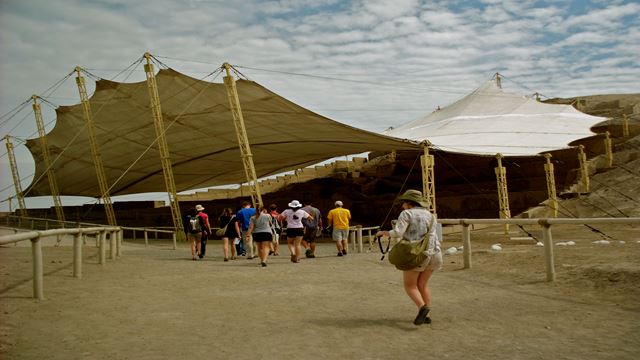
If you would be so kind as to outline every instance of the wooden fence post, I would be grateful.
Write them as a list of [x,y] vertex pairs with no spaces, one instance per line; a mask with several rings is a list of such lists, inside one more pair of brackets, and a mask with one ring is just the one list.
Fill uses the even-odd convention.
[[33,279],[33,284],[34,298],[40,300],[44,300],[43,287],[43,262],[41,241],[40,236],[36,238],[31,240],[32,245]]
[[472,267],[471,258],[471,243],[470,239],[471,237],[469,224],[463,222],[462,225],[463,226],[462,231],[463,251],[464,269],[469,269]]
[[543,236],[545,255],[545,265],[547,277],[547,281],[550,282],[556,281],[555,280],[554,255],[552,233],[551,235],[551,225],[544,219],[539,220],[543,228]]
[[73,241],[73,275],[75,278],[82,279],[82,234],[83,233],[79,232],[73,235]]
[[97,237],[99,245],[99,264],[104,265],[106,262],[106,231],[102,231],[98,232]]

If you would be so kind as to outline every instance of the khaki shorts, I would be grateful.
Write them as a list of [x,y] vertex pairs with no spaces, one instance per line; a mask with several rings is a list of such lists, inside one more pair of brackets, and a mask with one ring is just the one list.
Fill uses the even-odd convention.
[[420,272],[424,272],[426,270],[437,271],[441,269],[443,263],[442,254],[440,251],[432,256],[427,258],[420,266],[411,270],[412,271]]
[[335,241],[348,241],[348,237],[349,231],[348,229],[333,229],[332,235],[332,239]]

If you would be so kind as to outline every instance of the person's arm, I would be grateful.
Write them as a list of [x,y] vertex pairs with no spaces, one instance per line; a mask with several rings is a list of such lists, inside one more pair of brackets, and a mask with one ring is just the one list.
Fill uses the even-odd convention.
[[251,235],[254,229],[254,225],[256,220],[256,218],[252,217],[250,221],[249,227],[247,231],[246,236],[247,239],[250,238]]
[[238,218],[236,217],[235,221],[233,222],[235,223],[234,226],[236,231],[236,235],[237,233],[239,238],[241,233],[241,232]]
[[389,236],[395,238],[402,238],[407,229],[409,225],[409,212],[403,211],[399,216],[397,221],[395,225],[392,230],[388,231],[378,231],[375,236]]

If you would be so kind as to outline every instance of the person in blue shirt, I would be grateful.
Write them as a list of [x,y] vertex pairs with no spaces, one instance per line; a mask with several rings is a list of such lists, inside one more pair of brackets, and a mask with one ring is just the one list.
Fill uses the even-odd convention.
[[245,251],[249,251],[248,259],[252,259],[256,258],[253,246],[253,240],[251,236],[247,237],[246,234],[249,228],[250,222],[251,217],[256,214],[256,211],[247,200],[242,203],[242,208],[237,212],[236,217],[239,220],[236,223],[237,229],[241,234],[241,241],[243,241],[245,245]]

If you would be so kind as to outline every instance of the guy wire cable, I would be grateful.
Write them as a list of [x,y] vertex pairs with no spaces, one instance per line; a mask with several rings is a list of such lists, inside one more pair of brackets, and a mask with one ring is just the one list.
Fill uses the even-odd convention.
[[[76,133],[74,137],[70,140],[64,148],[55,158],[51,163],[48,168],[44,170],[42,174],[36,179],[34,174],[34,181],[32,181],[32,184],[37,184],[49,170],[60,158],[69,147],[73,144],[80,134],[86,128],[87,124],[85,123]],[[71,71],[63,80],[68,79],[75,71]],[[23,193],[23,196],[28,194],[33,187],[29,187],[26,192]],[[95,115],[100,112],[100,111],[105,104],[104,104],[93,114]],[[51,94],[52,94],[60,87],[62,80],[59,83],[59,84]],[[107,101],[111,100],[115,95],[115,91]],[[50,105],[55,106],[55,105],[48,101],[44,102]],[[56,118],[48,123],[47,124],[57,120],[57,116]],[[131,72],[125,80],[131,76]],[[49,88],[50,90],[53,86]]]
[[[614,217],[613,215],[609,213],[605,210],[592,204],[587,202],[584,198],[579,198],[576,200],[584,202],[594,208],[610,216],[610,217]],[[592,231],[608,237],[611,238],[611,237],[600,230],[592,226],[587,224],[583,224],[584,226],[588,228]],[[570,213],[573,218],[577,217],[565,208],[566,211]],[[516,164],[514,160],[510,160],[511,163]],[[560,201],[559,200],[557,205],[562,206]],[[518,167],[520,167],[519,164]]]

